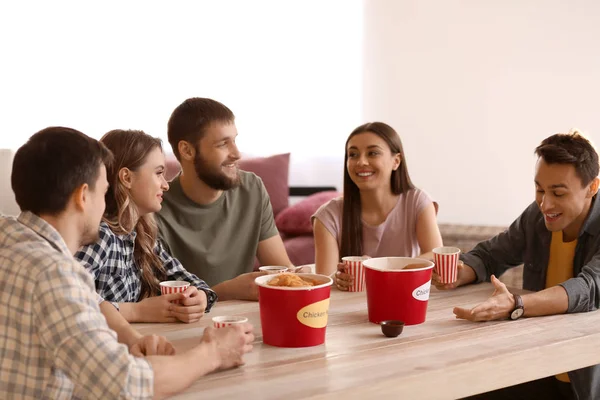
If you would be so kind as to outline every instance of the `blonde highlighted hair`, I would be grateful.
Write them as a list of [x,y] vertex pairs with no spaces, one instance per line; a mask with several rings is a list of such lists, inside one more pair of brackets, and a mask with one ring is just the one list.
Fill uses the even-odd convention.
[[112,130],[104,135],[100,140],[114,154],[114,160],[107,170],[107,178],[110,186],[106,196],[106,208],[103,219],[114,233],[119,235],[130,234],[135,230],[136,234],[134,250],[135,267],[140,271],[142,285],[140,299],[153,296],[160,292],[159,282],[166,279],[166,272],[162,263],[155,250],[158,233],[157,225],[152,214],[140,216],[138,208],[132,200],[128,188],[120,181],[119,172],[123,167],[133,171],[143,165],[150,152],[156,148],[162,149],[162,141],[138,130]]

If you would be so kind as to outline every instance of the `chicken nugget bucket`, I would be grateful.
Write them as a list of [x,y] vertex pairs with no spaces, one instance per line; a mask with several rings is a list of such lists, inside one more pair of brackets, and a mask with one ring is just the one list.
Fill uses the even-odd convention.
[[419,324],[425,321],[430,290],[432,270],[434,266],[432,262],[423,259],[402,257],[384,257],[380,258],[372,258],[364,261],[369,322],[378,323],[385,320],[399,320],[404,321],[406,325],[412,325]]
[[261,276],[255,279],[259,292],[259,303],[263,340],[265,344],[280,347],[306,347],[324,344],[328,316],[330,296],[330,288],[333,282],[329,276],[305,273],[291,275],[313,281],[317,286],[290,287],[286,286],[272,286],[267,283],[273,280],[288,274],[268,275]]

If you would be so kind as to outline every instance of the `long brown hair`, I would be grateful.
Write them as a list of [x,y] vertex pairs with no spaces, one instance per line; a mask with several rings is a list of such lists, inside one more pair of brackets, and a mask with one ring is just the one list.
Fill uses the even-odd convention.
[[400,138],[396,131],[390,126],[381,122],[370,122],[362,125],[356,128],[349,136],[345,144],[343,198],[342,231],[340,257],[349,256],[363,256],[362,235],[361,202],[360,191],[358,187],[352,180],[347,170],[348,152],[347,148],[349,140],[354,136],[359,134],[368,132],[377,135],[385,141],[389,147],[392,154],[399,154],[401,159],[400,165],[396,170],[392,171],[391,178],[391,189],[392,193],[397,195],[405,192],[415,187],[412,182],[408,172],[406,159]]
[[124,168],[134,171],[144,164],[150,152],[156,148],[162,149],[162,141],[137,130],[111,130],[99,140],[114,153],[114,161],[107,170],[107,178],[110,186],[105,198],[106,202],[106,208],[103,219],[116,234],[131,234],[135,229],[136,233],[134,252],[134,259],[137,267],[141,273],[141,290],[140,299],[156,295],[160,291],[159,282],[166,279],[166,272],[158,256],[154,251],[157,239],[157,226],[152,214],[145,215],[140,217],[138,208],[131,198],[128,190],[119,179],[119,171]]

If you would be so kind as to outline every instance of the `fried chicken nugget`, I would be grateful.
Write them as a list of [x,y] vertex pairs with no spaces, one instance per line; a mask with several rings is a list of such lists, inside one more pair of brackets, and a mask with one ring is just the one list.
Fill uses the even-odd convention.
[[303,278],[295,274],[286,273],[282,273],[277,275],[266,283],[270,286],[291,287],[316,286],[316,283],[313,279]]

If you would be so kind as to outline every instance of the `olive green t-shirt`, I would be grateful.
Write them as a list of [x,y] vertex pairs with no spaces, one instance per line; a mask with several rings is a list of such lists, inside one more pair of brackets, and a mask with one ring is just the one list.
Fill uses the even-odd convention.
[[200,205],[194,202],[183,193],[178,175],[170,184],[170,190],[164,193],[162,209],[156,216],[162,241],[173,257],[177,258],[189,272],[194,273],[211,286],[233,278],[241,274],[252,271],[259,242],[265,240],[278,234],[269,197],[261,179],[253,173],[240,171],[241,184],[237,187],[223,192],[220,198],[210,205]]

